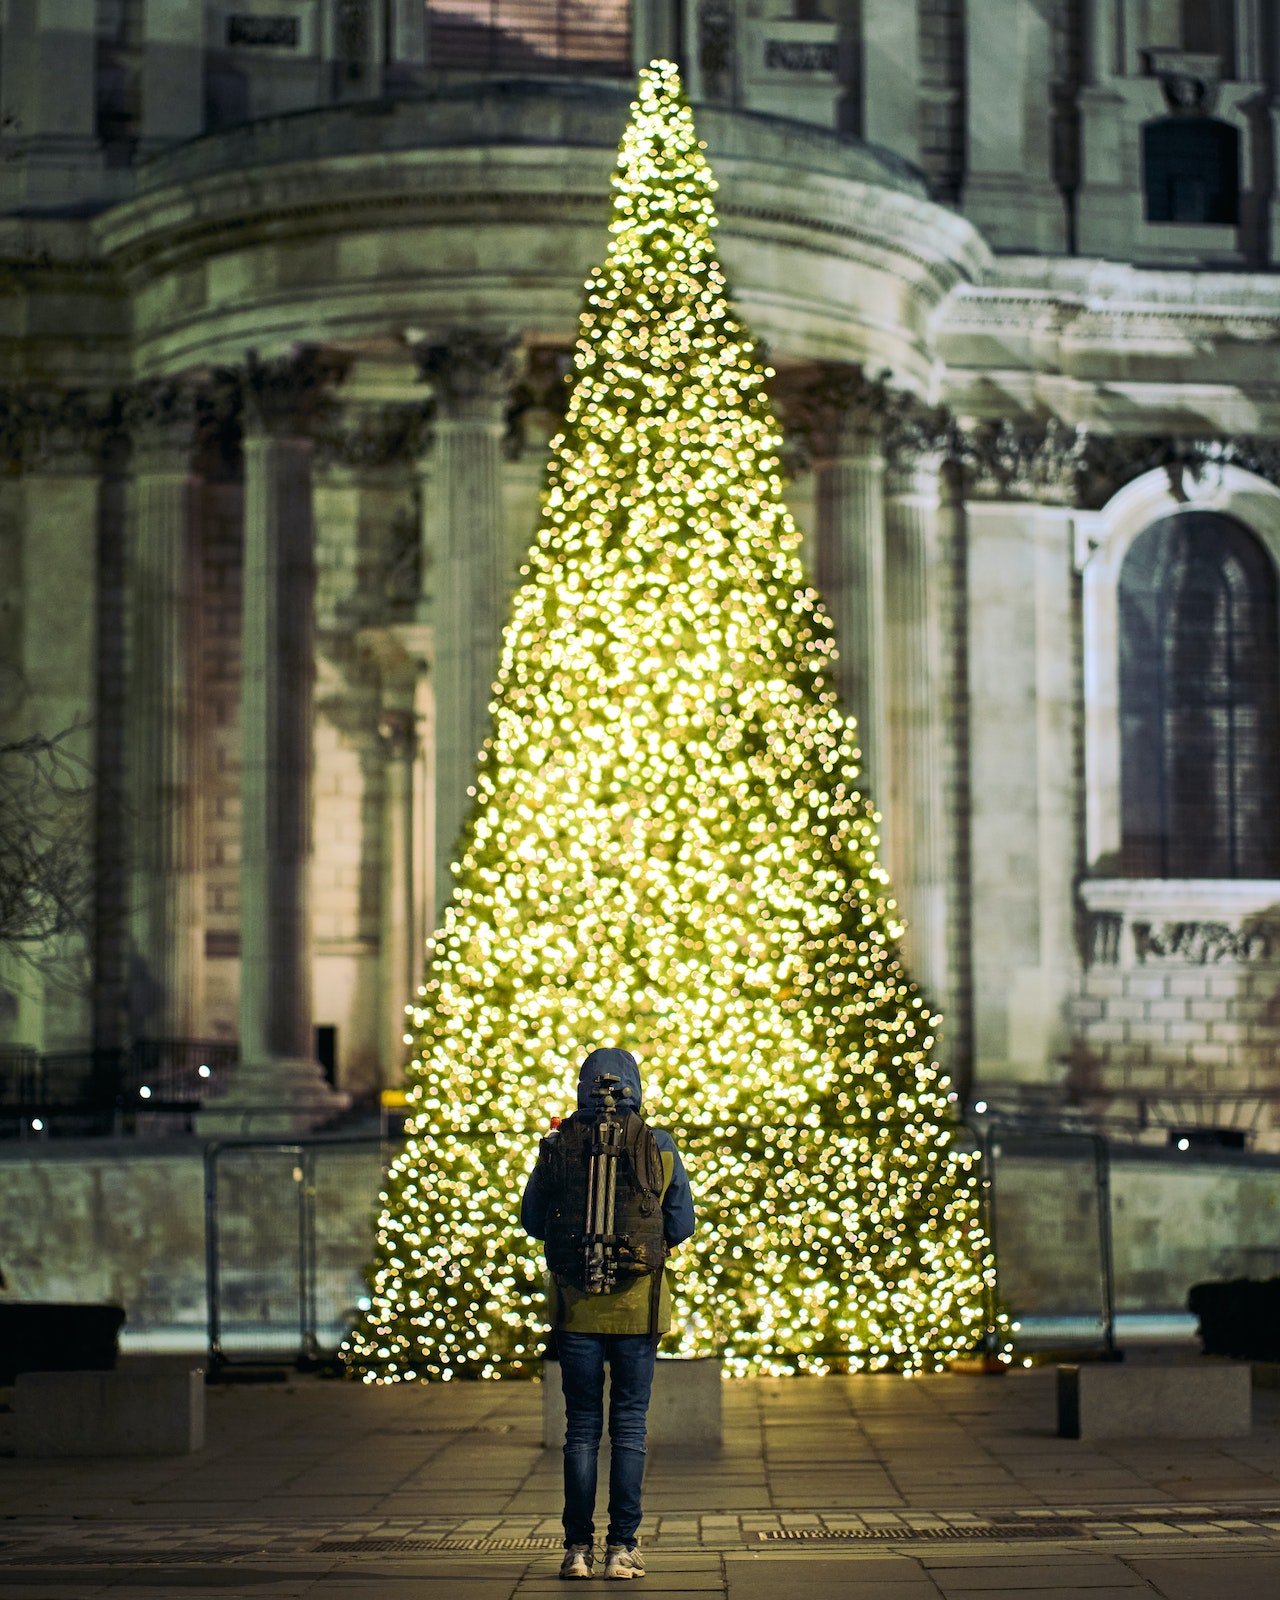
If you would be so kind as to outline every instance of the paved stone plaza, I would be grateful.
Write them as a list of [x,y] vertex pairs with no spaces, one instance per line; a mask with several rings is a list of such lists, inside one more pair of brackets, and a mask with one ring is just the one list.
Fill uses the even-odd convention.
[[[1257,1392],[1253,1436],[1240,1441],[1072,1443],[1054,1437],[1053,1372],[1035,1369],[999,1378],[764,1380],[728,1384],[724,1450],[704,1457],[671,1450],[652,1454],[642,1535],[650,1567],[643,1594],[785,1600],[933,1600],[997,1594],[1004,1600],[1161,1596],[1168,1600],[1247,1600],[1280,1592],[1280,1391]],[[0,1592],[9,1600],[183,1595],[189,1591],[338,1600],[514,1600],[559,1592],[559,1455],[540,1448],[540,1395],[533,1384],[485,1384],[369,1390],[312,1378],[279,1385],[216,1387],[209,1392],[209,1447],[182,1459],[46,1462],[0,1457]]]

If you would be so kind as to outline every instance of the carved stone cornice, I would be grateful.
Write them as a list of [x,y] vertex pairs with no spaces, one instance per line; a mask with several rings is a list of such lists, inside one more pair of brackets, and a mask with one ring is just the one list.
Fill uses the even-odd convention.
[[1176,435],[1115,435],[1087,434],[1084,439],[1077,477],[1077,504],[1083,509],[1098,509],[1131,480],[1150,470],[1162,469],[1167,473],[1173,498],[1184,502],[1194,496],[1199,481],[1216,468],[1234,465],[1280,487],[1280,440],[1250,436],[1196,438]]
[[371,406],[350,405],[329,407],[318,419],[315,430],[316,466],[321,471],[340,469],[358,474],[377,472],[401,466],[410,468],[429,452],[434,408],[431,401]]
[[510,393],[519,371],[520,336],[472,328],[450,329],[438,339],[424,339],[411,345],[420,380],[431,384],[443,419],[451,421],[504,421]]
[[242,376],[245,434],[257,434],[279,439],[311,438],[334,403],[332,389],[343,380],[350,364],[349,359],[315,345],[305,345],[284,356],[261,362],[254,350],[247,353]]

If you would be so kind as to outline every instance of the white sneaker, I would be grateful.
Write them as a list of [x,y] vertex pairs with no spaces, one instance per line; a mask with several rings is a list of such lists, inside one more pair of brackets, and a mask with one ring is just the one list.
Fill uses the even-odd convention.
[[638,1548],[630,1549],[624,1546],[607,1546],[604,1575],[605,1579],[628,1579],[645,1577],[646,1571],[643,1560]]
[[593,1576],[594,1550],[591,1545],[577,1544],[566,1548],[559,1575],[563,1579],[589,1579]]

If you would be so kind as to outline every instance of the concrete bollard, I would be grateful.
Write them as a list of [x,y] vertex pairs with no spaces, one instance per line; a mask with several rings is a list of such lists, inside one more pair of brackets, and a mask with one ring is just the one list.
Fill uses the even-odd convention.
[[1159,1367],[1106,1364],[1065,1365],[1057,1367],[1058,1435],[1070,1439],[1141,1438],[1227,1438],[1247,1435],[1251,1428],[1251,1368],[1245,1364],[1207,1363],[1194,1365]]
[[205,1438],[205,1384],[202,1370],[171,1372],[35,1372],[18,1374],[14,1388],[15,1446],[18,1457],[44,1457],[181,1455],[203,1449]]
[[[647,1442],[653,1446],[678,1445],[694,1449],[717,1449],[722,1443],[722,1364],[719,1358],[679,1359],[658,1356],[647,1422]],[[565,1408],[558,1361],[546,1361],[542,1387],[543,1409],[543,1446],[560,1450],[565,1438]],[[605,1400],[605,1437],[607,1433],[609,1377],[606,1367]]]

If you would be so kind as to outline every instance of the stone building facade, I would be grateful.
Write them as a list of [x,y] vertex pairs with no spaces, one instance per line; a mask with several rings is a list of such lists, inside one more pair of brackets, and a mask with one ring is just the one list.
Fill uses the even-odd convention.
[[834,617],[917,979],[946,1014],[946,1049],[968,1097],[1180,1137],[1280,1146],[1280,293],[1274,233],[1279,24],[1261,0],[599,0],[21,0],[0,7],[0,734],[56,737],[91,772],[90,913],[52,950],[0,949],[0,1060],[145,1047],[177,1063],[234,1056],[207,1127],[305,1126],[398,1081],[403,1013],[448,876],[512,587],[532,531],[586,272],[602,251],[612,163],[636,64],[664,52],[682,61],[720,187],[721,251],[742,317],[769,349],[812,572]]

